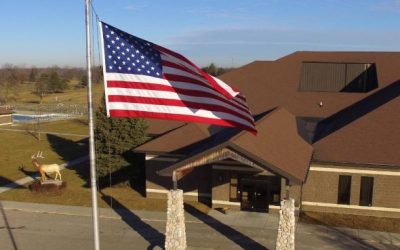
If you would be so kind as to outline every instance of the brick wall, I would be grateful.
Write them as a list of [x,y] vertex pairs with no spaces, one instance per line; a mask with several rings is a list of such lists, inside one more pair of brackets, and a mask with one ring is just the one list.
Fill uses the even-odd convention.
[[[341,213],[372,216],[395,217],[400,217],[400,168],[387,167],[375,166],[377,167],[355,165],[351,166],[347,166],[318,164],[311,164],[307,180],[303,186],[302,199],[303,205],[301,210],[306,211]],[[370,177],[374,178],[372,201],[372,206],[359,206],[360,198],[360,188],[362,176]],[[347,175],[351,176],[350,204],[346,205],[337,204],[338,196],[339,175]]]

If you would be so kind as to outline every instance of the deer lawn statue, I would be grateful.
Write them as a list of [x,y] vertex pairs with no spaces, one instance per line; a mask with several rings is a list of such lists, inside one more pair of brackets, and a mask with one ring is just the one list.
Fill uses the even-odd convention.
[[38,152],[36,155],[32,155],[32,162],[35,167],[40,174],[41,174],[41,182],[46,181],[46,174],[56,173],[54,180],[57,180],[57,176],[59,176],[59,180],[61,181],[60,167],[58,164],[49,164],[47,165],[41,164],[38,162],[38,158],[44,158],[43,156],[43,152],[39,151]]

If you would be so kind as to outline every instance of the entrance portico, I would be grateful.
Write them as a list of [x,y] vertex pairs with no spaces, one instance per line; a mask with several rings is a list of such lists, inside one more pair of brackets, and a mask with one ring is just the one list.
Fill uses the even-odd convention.
[[[233,129],[224,129],[207,138],[192,144],[190,138],[203,135],[205,131],[192,124],[188,125],[179,130],[173,131],[162,137],[153,140],[137,148],[137,152],[151,153],[157,156],[146,162],[146,195],[153,197],[160,197],[173,187],[172,183],[177,184],[178,188],[183,190],[186,199],[196,199],[213,207],[230,208],[254,211],[263,211],[268,212],[272,208],[279,209],[279,201],[285,197],[287,185],[299,187],[304,182],[307,175],[312,154],[312,147],[298,135],[295,117],[285,110],[280,108],[264,115],[257,120],[256,125],[258,132],[257,136],[246,132]],[[189,139],[183,143],[175,141],[175,138],[185,136]],[[168,144],[169,151],[163,151]],[[173,162],[167,157],[174,157]]]
[[269,212],[270,206],[278,206],[282,197],[281,192],[282,181],[286,183],[287,176],[277,173],[277,169],[268,163],[263,162],[259,159],[253,159],[244,154],[241,148],[233,145],[223,145],[226,147],[217,148],[180,161],[173,165],[158,172],[158,174],[171,176],[175,175],[176,181],[182,180],[186,177],[192,174],[194,169],[199,169],[207,167],[210,171],[211,177],[208,183],[211,194],[205,202],[215,208],[227,208],[261,212]]
[[266,171],[261,171],[244,166],[240,167],[238,166],[212,165],[212,207],[226,207],[248,211],[269,212],[269,205],[279,205],[281,197],[281,177]]

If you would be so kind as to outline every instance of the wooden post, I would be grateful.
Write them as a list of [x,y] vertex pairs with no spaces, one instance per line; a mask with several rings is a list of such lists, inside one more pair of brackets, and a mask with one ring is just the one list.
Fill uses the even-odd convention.
[[177,190],[177,177],[176,172],[174,169],[172,176],[173,186],[173,190]]
[[290,187],[291,187],[289,182],[290,181],[286,179],[285,188],[286,192],[285,193],[285,199],[288,200],[289,200],[290,196]]

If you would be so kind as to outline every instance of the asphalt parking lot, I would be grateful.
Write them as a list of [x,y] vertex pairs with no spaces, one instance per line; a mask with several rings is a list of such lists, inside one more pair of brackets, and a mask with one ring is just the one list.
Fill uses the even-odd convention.
[[[93,234],[91,212],[92,208],[2,201],[0,201],[0,241],[2,250],[15,249],[55,249],[59,250],[68,249],[93,249]],[[240,212],[233,212],[225,214],[213,210],[208,215],[189,209],[185,215],[188,249],[275,249],[275,242],[277,234],[278,216],[271,214]],[[100,243],[101,249],[162,249],[164,245],[164,236],[166,221],[166,213],[160,212],[100,209]],[[362,230],[357,230],[342,228],[335,228],[318,225],[298,224],[296,231],[296,249],[400,249],[400,234]]]

